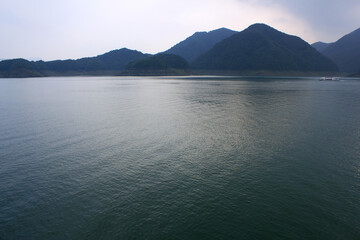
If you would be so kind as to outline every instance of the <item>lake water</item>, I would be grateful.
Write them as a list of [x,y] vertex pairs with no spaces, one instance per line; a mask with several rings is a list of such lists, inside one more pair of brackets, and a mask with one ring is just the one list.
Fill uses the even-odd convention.
[[316,78],[242,78],[220,77],[185,78],[123,77],[57,77],[59,78],[0,79],[0,239],[310,239],[360,239],[360,80],[349,79],[333,82],[320,81]]

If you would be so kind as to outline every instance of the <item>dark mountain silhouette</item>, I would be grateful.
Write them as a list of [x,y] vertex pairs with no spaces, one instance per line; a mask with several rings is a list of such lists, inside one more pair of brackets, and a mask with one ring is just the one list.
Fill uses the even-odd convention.
[[346,35],[334,43],[323,51],[322,53],[336,63],[341,71],[351,73],[356,73],[360,71],[360,28]]
[[334,43],[326,43],[319,41],[320,42],[313,43],[311,46],[321,53],[327,48],[333,44]]
[[177,55],[173,54],[167,54],[161,53],[163,54],[158,54],[144,59],[132,62],[127,65],[124,74],[131,75],[179,75],[184,74],[189,70],[189,65],[187,61],[183,58]]
[[49,73],[51,76],[51,73],[78,72],[108,71],[122,71],[128,63],[135,60],[140,60],[151,55],[141,53],[139,51],[123,48],[118,50],[114,50],[101,55],[95,57],[91,57],[83,58],[75,60],[60,60],[45,62],[42,61],[36,62],[40,70]]
[[70,60],[40,61],[30,61],[23,59],[16,59],[1,61],[0,64],[0,76],[7,77],[30,77],[43,76],[66,75],[109,75],[120,74],[121,72],[129,62],[145,58],[152,55],[142,53],[138,51],[123,48],[118,50],[114,50],[104,54],[94,57],[90,57],[74,60]]
[[[199,52],[206,51],[190,64],[192,73],[199,74],[206,73],[243,74],[247,71],[253,74],[274,74],[290,72],[304,72],[337,71],[337,65],[317,51],[307,43],[298,37],[285,34],[264,24],[255,24],[238,33],[224,28],[208,32],[198,32],[165,52],[174,52],[191,59],[197,56]],[[125,49],[114,50],[101,55],[73,60],[39,61],[29,61],[24,59],[0,60],[0,77],[31,77],[77,75],[118,75],[125,74],[144,75],[189,74],[190,69],[186,60],[180,57],[165,53],[154,55],[144,54],[138,51]],[[349,74],[360,72],[360,65],[359,42],[360,29],[345,36],[335,43],[329,44],[319,42],[312,45],[337,62],[343,71],[349,72]],[[204,50],[210,48],[208,51]]]
[[285,34],[274,29],[264,24],[255,24],[244,30],[218,43],[210,50],[195,60],[192,66],[196,69],[233,71],[256,70],[287,71],[336,71],[337,67],[332,61],[322,55],[307,43],[298,37]]
[[208,32],[197,32],[174,46],[165,52],[169,54],[175,54],[181,56],[189,62],[191,62],[197,58],[197,57],[211,49],[214,45],[222,40],[231,36],[238,32],[224,28],[219,29]]
[[24,59],[19,58],[21,59],[4,60],[0,62],[0,77],[8,77],[6,78],[12,77],[16,78],[21,77],[41,77],[45,75],[39,71],[35,63]]

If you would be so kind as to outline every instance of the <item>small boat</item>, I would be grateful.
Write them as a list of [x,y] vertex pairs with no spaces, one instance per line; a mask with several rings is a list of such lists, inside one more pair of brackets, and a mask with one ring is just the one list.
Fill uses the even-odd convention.
[[321,77],[320,81],[338,81],[341,79],[338,77]]

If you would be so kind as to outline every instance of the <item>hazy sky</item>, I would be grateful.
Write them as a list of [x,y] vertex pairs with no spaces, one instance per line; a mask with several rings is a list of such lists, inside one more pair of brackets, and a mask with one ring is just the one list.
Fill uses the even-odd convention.
[[41,59],[47,60],[75,58],[98,55],[111,50],[126,47],[148,53],[155,53],[166,50],[178,42],[198,31],[207,31],[222,27],[226,27],[234,30],[241,31],[253,23],[262,22],[289,34],[297,35],[310,43],[320,40],[327,42],[335,41],[340,37],[360,27],[360,0],[180,0],[134,0],[130,1],[120,0],[0,0],[0,59],[16,58]]

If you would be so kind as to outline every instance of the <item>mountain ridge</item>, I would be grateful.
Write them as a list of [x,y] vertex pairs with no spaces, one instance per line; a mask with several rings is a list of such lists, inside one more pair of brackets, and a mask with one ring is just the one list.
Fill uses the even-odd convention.
[[125,75],[189,75],[189,64],[185,59],[180,56],[174,54],[160,53],[149,57],[128,63],[125,68],[122,74]]
[[[188,49],[196,59],[190,62],[190,68],[175,72],[187,74],[191,73],[196,74],[217,73],[260,74],[272,73],[276,74],[287,73],[299,73],[334,72],[338,69],[333,62],[314,49],[319,44],[326,46],[326,43],[314,43],[312,47],[299,37],[286,34],[265,24],[258,23],[250,26],[241,32],[237,32],[226,28],[221,28],[206,32],[197,32],[160,54],[167,54],[171,50]],[[149,58],[144,62],[154,64],[155,59],[150,57],[158,55],[145,54],[136,50],[121,48],[97,56],[75,59],[47,61],[29,61],[25,59],[17,59],[0,61],[0,77],[19,77],[93,75],[121,75],[125,72],[136,74],[136,71],[129,71],[129,63]],[[198,47],[197,43],[207,42],[206,47],[210,49],[198,56],[199,52],[191,50]],[[160,71],[162,75],[168,71],[164,68]],[[360,66],[353,72],[360,72]]]
[[128,63],[132,61],[143,59],[150,56],[149,54],[145,54],[138,51],[125,48],[121,48],[107,52],[103,54],[92,57],[88,57],[76,59],[45,61],[31,61],[24,59],[13,59],[0,61],[0,77],[27,77],[50,76],[86,75],[113,75],[120,74]]
[[291,70],[298,71],[337,71],[336,65],[330,60],[323,56],[302,39],[296,36],[289,35],[279,31],[265,24],[259,23],[250,26],[241,32],[237,33],[226,39],[216,44],[211,50],[197,58],[192,65],[193,68],[198,69],[235,70],[262,70],[287,71]]
[[334,43],[327,43],[319,41],[317,42],[316,42],[310,45],[314,48],[321,53],[327,48],[333,44]]
[[207,31],[197,32],[183,40],[164,52],[168,54],[175,54],[181,56],[189,62],[194,61],[197,57],[211,49],[215,44],[228,37],[238,32],[223,27],[221,28],[206,32]]
[[339,67],[340,71],[350,73],[355,73],[360,72],[360,27],[354,31],[344,36],[323,51],[322,53],[329,58],[335,62]]

